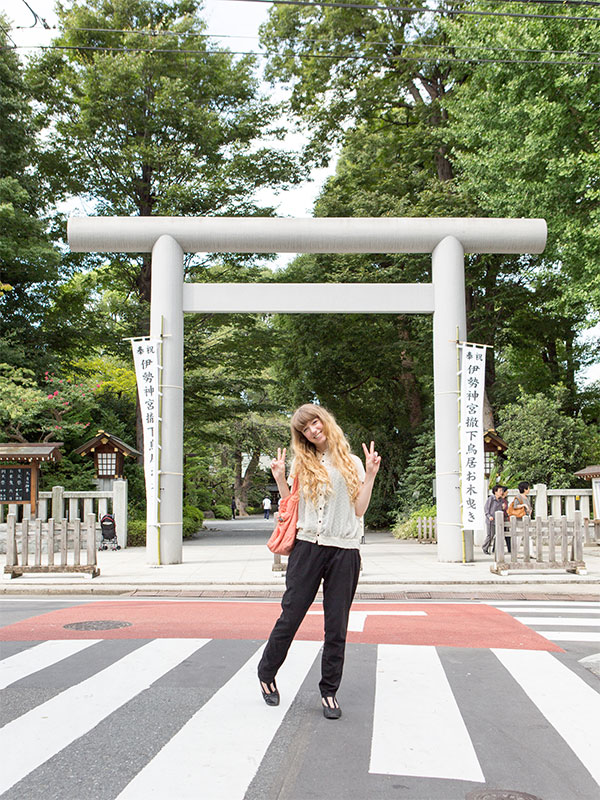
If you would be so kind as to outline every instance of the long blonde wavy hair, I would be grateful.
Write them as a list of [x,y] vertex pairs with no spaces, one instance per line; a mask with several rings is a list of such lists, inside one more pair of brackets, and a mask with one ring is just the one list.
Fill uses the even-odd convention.
[[356,466],[352,459],[350,446],[342,430],[331,413],[321,406],[313,404],[304,404],[295,411],[290,422],[292,439],[293,460],[291,474],[297,477],[306,497],[316,506],[319,489],[325,484],[327,494],[332,490],[328,473],[320,458],[320,454],[314,444],[308,441],[303,432],[304,428],[317,417],[321,421],[328,445],[328,452],[333,465],[338,469],[346,483],[351,503],[355,502],[360,489],[360,483]]

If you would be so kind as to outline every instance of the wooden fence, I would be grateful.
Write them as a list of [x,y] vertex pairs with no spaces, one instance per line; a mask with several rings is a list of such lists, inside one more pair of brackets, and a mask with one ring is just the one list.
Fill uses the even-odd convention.
[[437,519],[434,517],[419,517],[417,520],[417,539],[420,544],[437,544]]
[[[49,519],[46,523],[39,520],[24,520],[18,524],[14,514],[9,514],[7,520],[7,557],[4,571],[14,578],[27,573],[89,573],[92,578],[100,574],[96,558],[96,516],[88,513],[85,525],[79,520],[71,521]],[[85,537],[86,564],[81,564],[83,532]],[[46,564],[42,563],[46,555]],[[58,564],[55,558],[58,553]]]
[[[87,520],[89,514],[95,514],[97,521],[97,542],[101,539],[100,520],[105,513],[112,513],[115,518],[118,543],[122,548],[126,547],[127,535],[128,484],[126,480],[114,480],[111,491],[65,491],[62,486],[54,486],[51,492],[39,492],[37,513],[34,517],[45,523],[51,517],[56,524],[66,518],[70,523],[76,520]],[[14,514],[18,523],[27,519],[30,526],[33,519],[30,505],[0,504],[0,552],[4,552],[6,525],[5,521],[10,514]]]
[[600,546],[600,519],[590,519],[584,518],[584,538],[585,544],[596,544]]
[[[559,517],[537,518],[532,521],[528,516],[521,519],[512,516],[507,523],[501,510],[495,513],[495,531],[502,531],[504,535],[495,535],[496,560],[489,570],[502,576],[516,570],[550,570],[559,569],[580,574],[587,574],[586,566],[583,560],[583,522],[581,512],[576,512],[574,520],[568,520],[565,516]],[[510,539],[510,553],[506,552],[507,546],[504,538]]]

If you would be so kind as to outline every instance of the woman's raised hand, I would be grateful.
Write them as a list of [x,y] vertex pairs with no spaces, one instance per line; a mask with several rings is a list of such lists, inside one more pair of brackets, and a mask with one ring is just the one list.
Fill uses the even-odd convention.
[[371,440],[369,450],[363,442],[362,444],[363,449],[365,456],[365,462],[366,478],[373,478],[376,476],[380,466],[381,461],[381,457],[375,449],[374,442]]
[[271,470],[276,482],[279,478],[285,480],[286,454],[286,448],[278,448],[276,457],[271,460]]

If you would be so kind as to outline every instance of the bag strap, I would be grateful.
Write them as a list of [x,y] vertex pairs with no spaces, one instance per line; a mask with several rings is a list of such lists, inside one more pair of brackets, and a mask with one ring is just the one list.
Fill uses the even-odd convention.
[[298,494],[299,492],[299,483],[297,475],[295,475],[294,478],[291,489],[291,494]]

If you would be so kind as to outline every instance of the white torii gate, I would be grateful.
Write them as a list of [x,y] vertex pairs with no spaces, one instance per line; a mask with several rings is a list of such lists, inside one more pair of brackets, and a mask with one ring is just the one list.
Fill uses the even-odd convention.
[[[547,227],[543,219],[437,218],[309,218],[71,217],[68,224],[68,242],[75,252],[152,252],[151,336],[163,338],[163,378],[161,471],[159,476],[160,516],[160,564],[182,563],[183,411],[183,314],[194,312],[227,313],[433,313],[433,340],[438,557],[439,561],[462,561],[459,465],[458,402],[456,366],[456,339],[466,339],[464,253],[540,254],[546,245]],[[183,252],[316,253],[432,253],[432,282],[423,284],[188,284],[183,281]],[[159,563],[157,528],[147,530],[148,563]]]

